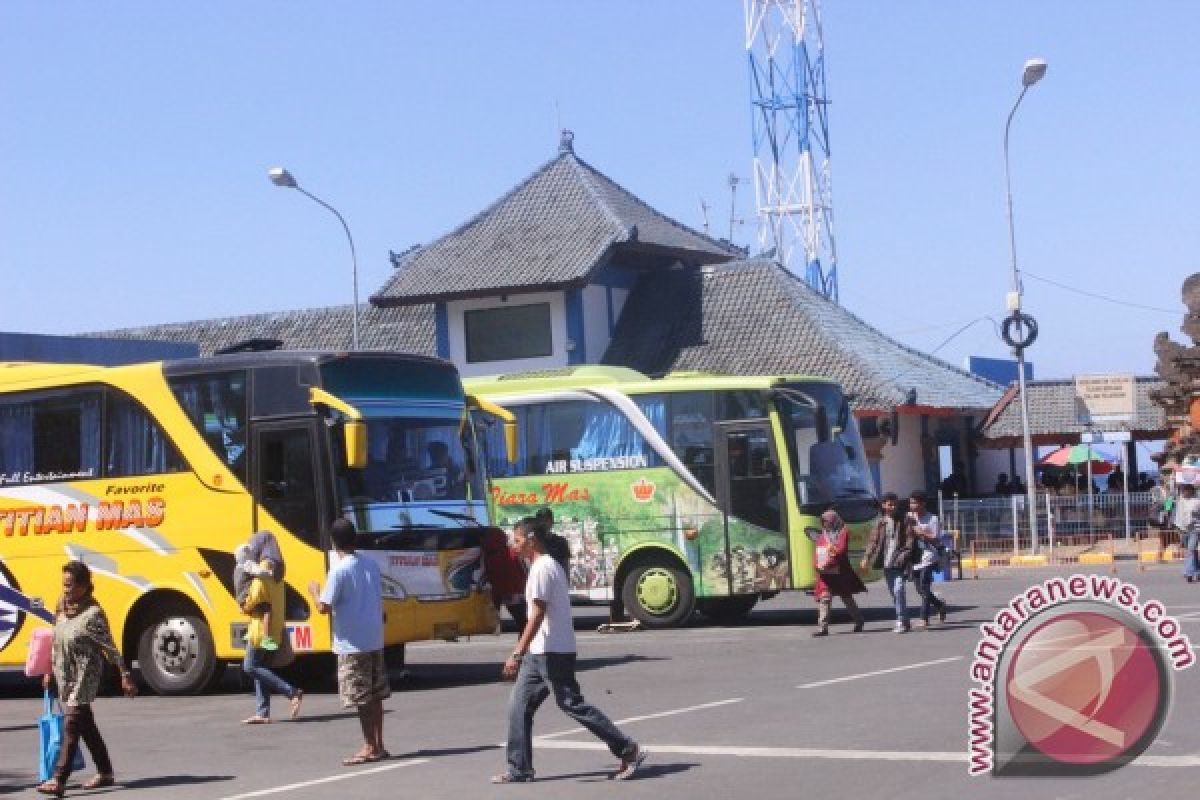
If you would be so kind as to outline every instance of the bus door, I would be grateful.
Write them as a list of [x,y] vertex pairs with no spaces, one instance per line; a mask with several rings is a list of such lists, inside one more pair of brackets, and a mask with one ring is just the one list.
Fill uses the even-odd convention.
[[[773,588],[764,585],[764,568],[773,570],[774,564],[767,565],[768,557],[781,558],[767,550],[787,552],[783,510],[783,497],[778,458],[769,420],[717,423],[716,449],[717,499],[723,514],[730,593],[741,594]],[[778,546],[772,547],[770,532],[778,535]]]
[[[323,554],[322,535],[322,520],[334,519],[328,507],[329,499],[317,477],[322,474],[317,467],[318,445],[318,422],[309,420],[255,424],[252,434],[254,443],[253,474],[253,491],[258,503],[255,509],[255,530],[268,526],[268,521],[260,517],[259,506],[273,517],[286,531]],[[289,618],[304,618],[308,604],[288,585],[287,600]],[[272,531],[278,535],[283,531]]]

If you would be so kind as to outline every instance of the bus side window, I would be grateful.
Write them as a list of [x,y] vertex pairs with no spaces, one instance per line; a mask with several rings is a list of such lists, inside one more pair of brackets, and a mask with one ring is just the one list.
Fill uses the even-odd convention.
[[101,393],[98,389],[88,388],[17,396],[0,403],[0,485],[95,478],[100,476],[100,445]]
[[120,391],[110,388],[106,394],[105,423],[105,476],[110,477],[138,476],[179,472],[187,468],[175,447],[158,424],[139,404]]

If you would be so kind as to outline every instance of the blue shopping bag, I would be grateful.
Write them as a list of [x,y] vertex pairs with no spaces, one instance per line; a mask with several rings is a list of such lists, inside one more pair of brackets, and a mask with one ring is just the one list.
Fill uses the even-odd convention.
[[[52,778],[64,739],[64,728],[65,720],[61,704],[57,696],[52,696],[48,689],[44,693],[44,712],[38,721],[40,743],[39,760],[39,781],[46,781]],[[71,765],[72,772],[84,769],[85,765],[82,748],[78,748]]]

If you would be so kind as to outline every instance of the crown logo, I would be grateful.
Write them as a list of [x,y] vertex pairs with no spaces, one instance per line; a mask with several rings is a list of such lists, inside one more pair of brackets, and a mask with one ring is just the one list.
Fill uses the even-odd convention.
[[642,503],[649,502],[653,497],[657,486],[652,482],[642,478],[630,486],[635,500]]

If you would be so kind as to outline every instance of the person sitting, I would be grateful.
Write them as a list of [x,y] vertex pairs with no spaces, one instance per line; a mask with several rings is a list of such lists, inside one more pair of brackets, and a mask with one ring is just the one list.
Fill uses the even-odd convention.
[[994,489],[994,494],[1001,496],[1006,496],[1010,494],[1012,489],[1007,473],[1001,472],[998,476]]
[[461,498],[464,481],[464,474],[462,469],[451,459],[448,446],[445,442],[437,441],[432,441],[426,447],[429,458],[431,471],[439,471],[444,473],[446,480],[445,492],[447,497],[456,498]]

